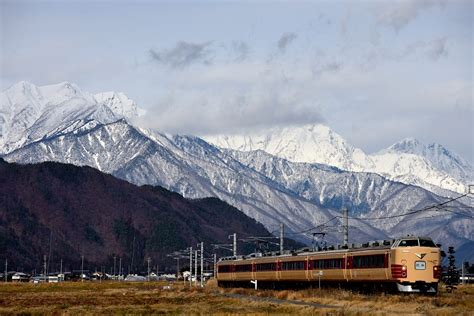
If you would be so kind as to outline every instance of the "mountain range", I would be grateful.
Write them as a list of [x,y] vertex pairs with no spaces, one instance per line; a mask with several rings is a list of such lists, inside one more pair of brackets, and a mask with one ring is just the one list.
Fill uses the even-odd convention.
[[466,185],[474,182],[474,169],[467,161],[439,144],[434,144],[425,145],[413,138],[407,138],[375,154],[369,155],[350,144],[343,138],[328,127],[321,124],[311,124],[302,126],[269,129],[257,133],[242,135],[223,135],[204,137],[209,142],[219,147],[243,151],[263,150],[268,153],[293,162],[316,163],[334,166],[343,170],[357,172],[370,172],[379,174],[392,180],[423,187],[441,195],[443,191],[438,188],[459,193],[465,193]]
[[6,161],[24,163],[55,161],[92,167],[138,185],[159,185],[190,198],[217,197],[236,207],[263,224],[272,233],[282,221],[285,225],[288,235],[307,243],[311,241],[311,232],[322,229],[327,232],[327,241],[335,242],[341,241],[340,214],[342,206],[349,207],[351,216],[351,240],[355,242],[387,238],[407,233],[429,235],[442,242],[457,246],[472,245],[474,234],[470,228],[474,222],[466,211],[466,205],[472,205],[472,198],[466,197],[449,205],[450,209],[434,210],[403,216],[409,211],[440,203],[464,190],[464,179],[471,179],[472,168],[466,161],[439,145],[424,146],[413,140],[406,140],[374,155],[368,155],[353,146],[327,127],[318,124],[275,131],[259,138],[234,136],[205,137],[207,141],[195,136],[172,135],[140,127],[132,122],[144,112],[123,94],[111,92],[93,95],[83,92],[75,85],[68,83],[39,87],[23,81],[2,93],[0,99],[0,152]]

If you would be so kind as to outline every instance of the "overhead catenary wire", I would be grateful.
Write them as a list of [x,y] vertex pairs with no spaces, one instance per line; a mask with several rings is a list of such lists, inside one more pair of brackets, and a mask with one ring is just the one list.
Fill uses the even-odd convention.
[[[363,221],[368,220],[383,220],[396,218],[410,215],[423,212],[432,211],[444,211],[453,213],[461,216],[465,216],[470,218],[474,218],[474,217],[468,214],[453,211],[448,209],[445,205],[460,199],[470,194],[471,193],[466,193],[459,196],[455,197],[443,202],[433,205],[428,206],[423,208],[414,210],[401,214],[392,215],[375,217],[361,217],[347,216],[351,219]],[[321,227],[327,228],[326,224],[330,223],[334,220],[343,218],[343,216],[337,215],[327,221],[323,223],[313,227],[297,232],[287,233],[287,235],[296,235],[305,234],[316,229],[323,228]],[[417,220],[422,218],[414,218],[412,219],[406,219],[409,220]],[[432,218],[430,217],[423,217],[426,218]],[[337,227],[335,226],[329,226],[332,227]],[[470,208],[469,206],[466,207]]]
[[288,233],[286,234],[288,235],[292,235],[303,234],[319,228],[320,228],[329,223],[335,219],[342,217],[340,216],[334,216],[334,217],[324,223],[321,224],[304,230],[296,232]]
[[429,206],[419,209],[411,211],[406,213],[394,215],[377,217],[353,217],[349,216],[349,218],[353,219],[364,220],[373,220],[388,219],[406,216],[422,212],[427,211],[434,209],[439,209],[439,207],[455,201],[459,199],[468,195],[468,193],[459,196],[437,204]]

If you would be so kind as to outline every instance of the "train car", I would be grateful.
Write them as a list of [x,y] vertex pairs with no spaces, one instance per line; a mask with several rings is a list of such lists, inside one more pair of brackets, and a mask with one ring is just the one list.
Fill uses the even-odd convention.
[[355,286],[379,288],[392,288],[400,292],[419,292],[436,294],[438,290],[438,284],[441,274],[440,257],[441,251],[430,238],[408,236],[395,240],[363,244],[359,247],[334,247],[318,251],[293,251],[275,255],[254,254],[247,256],[242,256],[221,258],[217,265],[217,278],[219,286],[228,287],[242,287],[251,286],[250,281],[257,281],[260,286],[275,288],[291,288],[321,284],[336,284],[340,286]]

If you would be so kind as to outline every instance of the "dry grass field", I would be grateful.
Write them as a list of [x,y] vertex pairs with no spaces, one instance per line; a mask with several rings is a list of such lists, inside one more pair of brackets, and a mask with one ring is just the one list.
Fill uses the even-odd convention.
[[171,284],[171,289],[163,288],[169,284],[161,282],[139,283],[121,283],[113,282],[93,283],[89,282],[81,283],[43,284],[38,285],[28,284],[0,284],[0,315],[29,314],[64,314],[73,315],[96,314],[196,314],[200,315],[217,314],[247,314],[256,315],[279,314],[342,315],[474,315],[474,285],[460,287],[453,293],[446,293],[443,288],[438,296],[432,297],[416,295],[362,294],[340,289],[285,291],[280,291],[241,289],[219,289],[212,281],[203,289],[185,287],[182,283]]

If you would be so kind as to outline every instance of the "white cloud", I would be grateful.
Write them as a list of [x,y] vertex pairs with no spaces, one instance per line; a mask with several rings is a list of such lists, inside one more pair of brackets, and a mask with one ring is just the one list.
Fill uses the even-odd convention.
[[284,33],[280,38],[277,43],[278,49],[280,53],[284,53],[289,45],[295,40],[297,39],[297,34],[293,33]]
[[447,37],[443,37],[441,38],[435,39],[431,41],[427,44],[427,54],[431,59],[436,60],[437,60],[448,55],[447,42]]
[[417,18],[422,12],[433,7],[444,7],[445,3],[445,0],[397,0],[395,1],[383,1],[382,4],[377,13],[377,19],[380,24],[392,27],[397,31],[401,29]]
[[183,68],[188,66],[194,63],[198,63],[209,64],[211,61],[211,54],[212,52],[210,48],[211,42],[199,43],[192,43],[183,41],[179,41],[173,49],[157,51],[153,49],[149,51],[151,58],[157,62],[162,63],[169,66],[173,68]]
[[317,99],[305,83],[310,76],[310,71],[292,73],[291,81],[281,74],[281,67],[269,68],[268,64],[255,62],[217,63],[209,67],[195,67],[174,74],[168,83],[163,87],[156,103],[149,111],[147,117],[142,118],[142,124],[175,133],[196,134],[208,134],[256,129],[276,126],[297,125],[322,121]]

